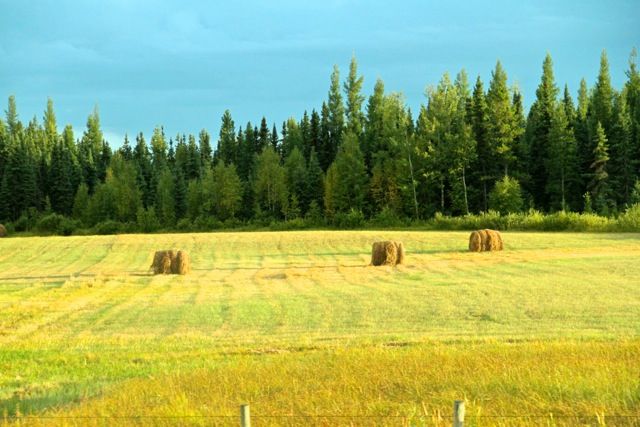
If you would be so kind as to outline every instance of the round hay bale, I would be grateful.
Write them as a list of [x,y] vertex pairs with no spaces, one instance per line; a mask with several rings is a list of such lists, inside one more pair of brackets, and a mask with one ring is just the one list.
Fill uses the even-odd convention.
[[500,232],[498,231],[488,229],[486,230],[487,236],[486,250],[494,251],[498,251],[503,249],[503,241]]
[[404,264],[405,258],[405,250],[402,242],[394,242],[396,243],[397,251],[397,257],[396,264]]
[[398,250],[395,242],[388,241],[390,242],[386,242],[385,249],[385,260],[384,265],[388,265],[392,266],[396,265],[397,258],[397,254]]
[[0,224],[0,238],[6,237],[7,233],[7,231],[6,227],[2,224]]
[[190,272],[190,257],[188,252],[183,250],[177,251],[176,262],[177,268],[175,274],[185,275]]
[[478,231],[472,231],[472,232],[469,239],[469,250],[472,252],[479,252],[483,250],[484,248],[484,243],[482,240],[482,234]]
[[153,261],[150,267],[152,269],[153,269],[154,274],[163,274],[163,260],[166,251],[155,251]]
[[154,259],[151,267],[156,275],[161,274],[172,274],[172,268],[171,251],[165,250],[156,251],[154,255]]
[[372,254],[371,265],[376,266],[380,266],[385,262],[386,254],[386,248],[385,244],[388,243],[383,241],[381,242],[374,242],[372,246]]
[[186,251],[175,249],[156,251],[154,255],[154,259],[151,267],[156,275],[159,274],[178,274],[183,275],[189,273],[190,269],[190,260],[189,253]]
[[371,265],[375,266],[386,265],[394,266],[403,263],[405,256],[403,244],[401,242],[387,241],[382,241],[380,242],[374,242],[372,246],[372,256]]
[[490,251],[503,250],[503,241],[500,233],[497,231],[489,229],[484,229],[482,230],[473,231],[470,236],[469,245],[469,250],[473,252]]
[[178,265],[177,258],[178,250],[176,249],[171,249],[166,251],[168,258],[169,256],[170,262],[170,273],[168,274],[178,274]]

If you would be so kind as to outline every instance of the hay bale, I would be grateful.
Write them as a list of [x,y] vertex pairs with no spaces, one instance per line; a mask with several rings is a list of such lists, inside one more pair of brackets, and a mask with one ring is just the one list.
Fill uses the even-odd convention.
[[484,248],[484,243],[482,240],[482,236],[480,232],[478,231],[472,231],[472,232],[469,239],[469,250],[472,252],[479,252],[483,250]]
[[396,264],[404,264],[405,256],[405,250],[402,242],[395,242],[397,247],[397,259]]
[[386,265],[393,266],[404,263],[405,255],[403,244],[401,242],[385,241],[374,242],[372,246],[372,256],[371,265],[375,266]]
[[190,271],[190,257],[188,252],[183,250],[178,250],[176,258],[176,268],[173,272],[174,274],[187,275]]
[[171,258],[168,250],[163,250],[161,251],[156,251],[154,255],[153,263],[152,263],[151,267],[156,275],[161,274],[171,274]]
[[498,251],[503,249],[503,241],[500,232],[494,230],[486,229],[487,237],[486,250],[493,251]]
[[183,275],[188,273],[190,270],[190,258],[188,253],[189,252],[175,249],[156,251],[154,255],[154,259],[151,267],[156,275],[159,274],[179,274]]
[[0,238],[2,238],[6,236],[7,235],[7,231],[6,227],[2,224],[0,224]]
[[504,246],[501,234],[497,231],[488,229],[476,230],[471,233],[469,241],[469,250],[473,252],[490,251],[502,250]]
[[385,262],[386,254],[386,248],[385,244],[389,242],[374,242],[372,246],[372,254],[371,265],[376,266],[380,266]]

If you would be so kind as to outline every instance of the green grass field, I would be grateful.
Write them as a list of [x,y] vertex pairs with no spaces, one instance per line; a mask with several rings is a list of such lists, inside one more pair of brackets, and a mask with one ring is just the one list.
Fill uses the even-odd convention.
[[[250,403],[255,425],[450,425],[453,399],[465,399],[469,425],[639,425],[640,414],[640,234],[503,233],[506,251],[490,253],[467,252],[468,232],[304,232],[16,238],[0,240],[0,405],[7,425],[239,425],[239,404]],[[149,267],[155,249],[182,248],[191,253],[192,272],[186,276],[152,276]],[[396,267],[369,267],[372,241],[403,240],[407,253],[406,264]]]

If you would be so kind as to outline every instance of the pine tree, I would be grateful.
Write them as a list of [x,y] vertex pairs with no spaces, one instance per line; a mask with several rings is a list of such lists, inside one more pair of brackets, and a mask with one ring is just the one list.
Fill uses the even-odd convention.
[[567,210],[578,207],[575,198],[571,196],[576,194],[576,186],[578,175],[577,165],[578,161],[577,156],[576,142],[564,105],[559,104],[552,115],[549,132],[547,136],[549,145],[546,151],[545,165],[546,183],[546,192],[548,196],[549,206],[552,210]]
[[328,111],[327,122],[328,138],[326,142],[326,150],[327,160],[332,162],[336,155],[338,148],[341,144],[344,127],[344,116],[345,112],[342,95],[340,91],[340,73],[337,65],[334,65],[334,69],[331,78],[331,83],[328,95],[327,105]]
[[291,118],[285,122],[284,127],[282,144],[281,151],[282,157],[286,160],[293,151],[296,147],[301,153],[303,149],[303,136],[301,131],[298,125],[294,119]]
[[55,143],[51,156],[51,163],[48,177],[50,184],[48,194],[53,211],[70,217],[72,213],[74,195],[76,191],[73,180],[74,168],[73,160],[70,153],[65,148],[62,141]]
[[212,148],[210,142],[210,136],[206,130],[202,129],[199,134],[199,141],[198,139],[199,146],[199,150],[201,157],[201,162],[204,167],[210,167],[212,162]]
[[609,64],[605,50],[601,55],[599,72],[597,80],[593,90],[589,106],[590,108],[590,118],[592,134],[594,134],[599,121],[603,129],[607,139],[611,133],[613,125],[613,108],[614,90],[611,84],[611,79],[609,71]]
[[548,176],[546,167],[550,142],[549,136],[552,119],[556,111],[556,107],[559,90],[556,84],[553,72],[553,62],[548,52],[542,65],[543,72],[541,81],[536,91],[536,99],[531,108],[528,116],[526,133],[525,137],[529,150],[530,157],[529,172],[532,178],[530,191],[536,207],[544,210],[549,204],[546,189]]
[[593,162],[593,151],[595,147],[592,146],[592,139],[590,138],[589,111],[589,92],[586,81],[583,77],[580,83],[578,94],[578,102],[576,112],[576,118],[574,128],[574,132],[577,142],[578,158],[580,173],[579,194],[585,194],[589,181],[590,166]]
[[237,170],[240,177],[244,182],[248,181],[250,172],[253,154],[252,149],[248,144],[242,127],[240,127],[237,135],[236,139],[238,146],[238,159]]
[[346,108],[345,112],[346,118],[346,130],[351,132],[359,137],[362,133],[364,121],[364,115],[362,112],[362,107],[365,97],[361,94],[364,77],[357,75],[357,62],[354,55],[351,60],[349,74],[343,86],[346,97]]
[[508,175],[508,168],[515,162],[514,145],[522,132],[517,119],[507,85],[507,76],[499,60],[492,74],[492,79],[490,83],[486,98],[487,103],[488,123],[488,138],[493,152],[504,169],[504,175]]
[[298,147],[294,147],[290,154],[285,161],[285,174],[288,191],[290,198],[294,197],[300,205],[302,215],[307,212],[306,211],[310,202],[309,197],[310,196],[307,185],[308,183],[306,161],[302,152]]
[[5,111],[6,117],[6,121],[8,128],[9,133],[15,137],[20,136],[22,128],[22,126],[19,120],[19,116],[17,112],[17,107],[15,97],[12,93],[8,99],[8,107]]
[[590,176],[591,178],[589,188],[590,194],[592,195],[596,211],[600,214],[608,214],[611,202],[610,197],[611,193],[610,189],[608,169],[609,155],[608,141],[605,134],[603,126],[598,121],[594,136],[594,144],[595,148],[593,153],[594,161],[590,166],[592,172]]
[[480,76],[478,76],[473,90],[470,121],[471,123],[473,137],[476,143],[477,161],[479,163],[477,180],[479,180],[482,189],[481,198],[478,208],[487,213],[488,207],[488,196],[490,183],[494,181],[497,175],[495,157],[489,142],[489,122],[488,109],[486,97]]
[[50,159],[54,146],[57,144],[59,137],[58,133],[55,113],[53,107],[53,100],[49,97],[47,101],[47,108],[44,115],[44,132],[45,136],[44,143],[44,150],[43,154],[47,160],[51,160]]
[[237,163],[237,149],[235,125],[230,113],[227,109],[222,117],[222,123],[219,134],[218,146],[214,153],[214,163],[222,162],[226,165],[233,163]]
[[322,206],[324,194],[324,174],[321,167],[314,147],[312,148],[307,166],[307,181],[306,185],[307,191],[307,198],[309,202],[309,207],[314,201],[317,206]]
[[308,159],[312,147],[311,142],[310,120],[307,112],[305,109],[303,116],[303,118],[298,125],[300,132],[302,140],[302,152],[305,159]]
[[156,127],[150,143],[151,151],[151,163],[155,174],[159,174],[168,166],[167,151],[167,144],[163,128]]
[[334,155],[331,148],[329,114],[330,116],[329,108],[326,102],[323,102],[320,117],[320,139],[319,147],[317,152],[321,167],[326,172],[329,166],[334,161]]
[[375,84],[373,94],[369,97],[366,109],[366,116],[362,149],[368,171],[373,167],[373,155],[381,146],[383,119],[382,108],[384,100],[384,83],[379,77]]
[[103,133],[100,126],[100,122],[98,106],[96,104],[92,113],[88,117],[86,126],[87,128],[84,133],[82,139],[82,144],[88,148],[86,149],[91,151],[95,161],[96,154],[101,152],[103,140]]
[[198,145],[196,144],[194,135],[190,134],[188,138],[187,154],[187,160],[186,171],[185,176],[187,180],[197,179],[200,175],[201,170],[203,166],[201,162],[201,155],[198,149]]
[[123,144],[118,150],[123,159],[130,161],[134,160],[133,159],[133,152],[128,138],[128,134],[125,133],[124,141]]
[[258,131],[256,132],[257,144],[255,148],[255,154],[258,155],[263,152],[262,151],[267,145],[271,145],[277,151],[278,147],[276,142],[275,146],[270,136],[269,128],[265,117],[263,116],[261,120],[260,126]]
[[165,227],[173,227],[176,222],[175,202],[174,197],[175,180],[171,172],[167,166],[159,174],[156,195],[155,209],[161,224]]
[[152,185],[152,173],[151,156],[143,134],[141,131],[136,137],[136,145],[133,151],[133,157],[136,168],[137,176],[136,180],[138,187],[142,193],[143,207],[147,209],[155,204],[155,189]]
[[621,208],[629,201],[634,185],[638,177],[635,164],[640,159],[634,158],[635,152],[632,140],[632,125],[630,112],[626,100],[625,95],[616,95],[614,107],[614,122],[611,133],[610,142],[610,160],[609,169],[612,177],[611,181],[613,193],[616,197],[617,206]]
[[344,143],[340,147],[336,156],[335,165],[335,176],[336,180],[332,197],[335,203],[335,208],[337,212],[348,212],[352,209],[363,211],[368,181],[364,160],[357,136],[350,132],[346,132],[344,139]]

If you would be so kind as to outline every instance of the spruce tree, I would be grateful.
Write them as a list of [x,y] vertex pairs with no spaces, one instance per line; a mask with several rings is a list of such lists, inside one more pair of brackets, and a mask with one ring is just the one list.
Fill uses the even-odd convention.
[[589,106],[590,108],[590,121],[592,134],[595,134],[598,122],[600,123],[604,131],[605,136],[608,138],[611,133],[613,125],[613,110],[614,90],[611,84],[611,79],[609,69],[609,63],[607,58],[606,51],[602,51],[600,62],[600,67],[596,83],[593,90]]
[[346,107],[345,111],[346,119],[346,130],[350,131],[354,134],[359,137],[362,133],[364,121],[364,115],[362,111],[362,107],[365,97],[361,94],[364,77],[357,75],[357,62],[354,55],[351,60],[349,74],[343,86],[346,98]]
[[558,104],[551,119],[550,130],[547,136],[549,143],[546,152],[545,164],[546,186],[545,190],[548,196],[549,206],[552,210],[561,210],[566,211],[577,207],[575,195],[577,190],[576,183],[578,176],[576,142],[564,105]]
[[344,138],[344,142],[340,147],[336,156],[335,163],[335,175],[336,181],[333,190],[333,199],[335,202],[335,208],[337,212],[348,212],[352,209],[363,211],[368,181],[364,159],[357,136],[351,132],[347,132]]
[[338,148],[341,144],[344,127],[344,118],[345,110],[342,95],[340,91],[340,73],[337,65],[334,65],[334,69],[332,74],[330,87],[328,95],[327,106],[328,110],[327,123],[328,139],[325,148],[328,162],[332,162],[336,155]]
[[597,212],[605,215],[609,214],[611,190],[609,180],[608,168],[609,156],[609,150],[608,143],[603,126],[598,122],[596,126],[593,145],[595,146],[593,155],[594,161],[590,166],[591,169],[589,190],[593,200],[594,206]]
[[504,170],[504,175],[508,175],[509,168],[515,161],[514,145],[521,134],[522,130],[519,125],[509,92],[507,85],[507,76],[499,60],[492,74],[492,79],[490,83],[486,98],[488,118],[488,138],[490,142],[492,150]]
[[375,84],[373,94],[369,97],[366,109],[366,114],[363,140],[362,145],[362,149],[367,169],[371,170],[373,163],[373,154],[381,147],[383,114],[382,111],[384,99],[384,83],[379,77]]
[[626,100],[625,95],[616,95],[614,107],[614,122],[611,133],[610,142],[610,166],[612,191],[615,196],[617,206],[622,209],[629,200],[635,183],[638,178],[638,174],[635,167],[637,160],[634,156],[636,152],[632,142],[632,124],[630,112]]
[[212,149],[210,141],[210,136],[206,130],[202,129],[199,134],[198,145],[199,143],[199,150],[201,157],[201,162],[204,167],[210,167],[212,162]]
[[318,207],[323,205],[324,189],[324,174],[321,167],[314,147],[312,148],[307,166],[307,180],[306,187],[308,192],[307,197],[310,206],[314,201]]
[[296,201],[299,203],[302,214],[306,213],[310,199],[309,190],[307,186],[308,182],[306,161],[302,152],[298,147],[294,147],[290,154],[285,160],[285,173],[288,190],[290,198],[295,197]]
[[47,108],[44,115],[43,121],[45,138],[43,142],[44,142],[44,150],[43,154],[47,160],[51,160],[50,159],[54,146],[57,144],[59,137],[58,133],[55,113],[53,107],[53,100],[49,97],[47,101]]
[[495,155],[491,149],[489,141],[489,121],[488,108],[486,100],[486,96],[480,76],[478,76],[474,88],[472,97],[471,116],[470,120],[472,129],[472,134],[476,144],[477,161],[479,165],[477,169],[477,174],[474,178],[480,185],[482,189],[481,196],[478,206],[479,210],[486,212],[488,211],[488,195],[490,186],[497,176]]
[[221,162],[227,165],[231,163],[237,163],[237,149],[235,125],[230,113],[227,109],[222,117],[222,123],[219,134],[218,146],[214,153],[214,163]]

